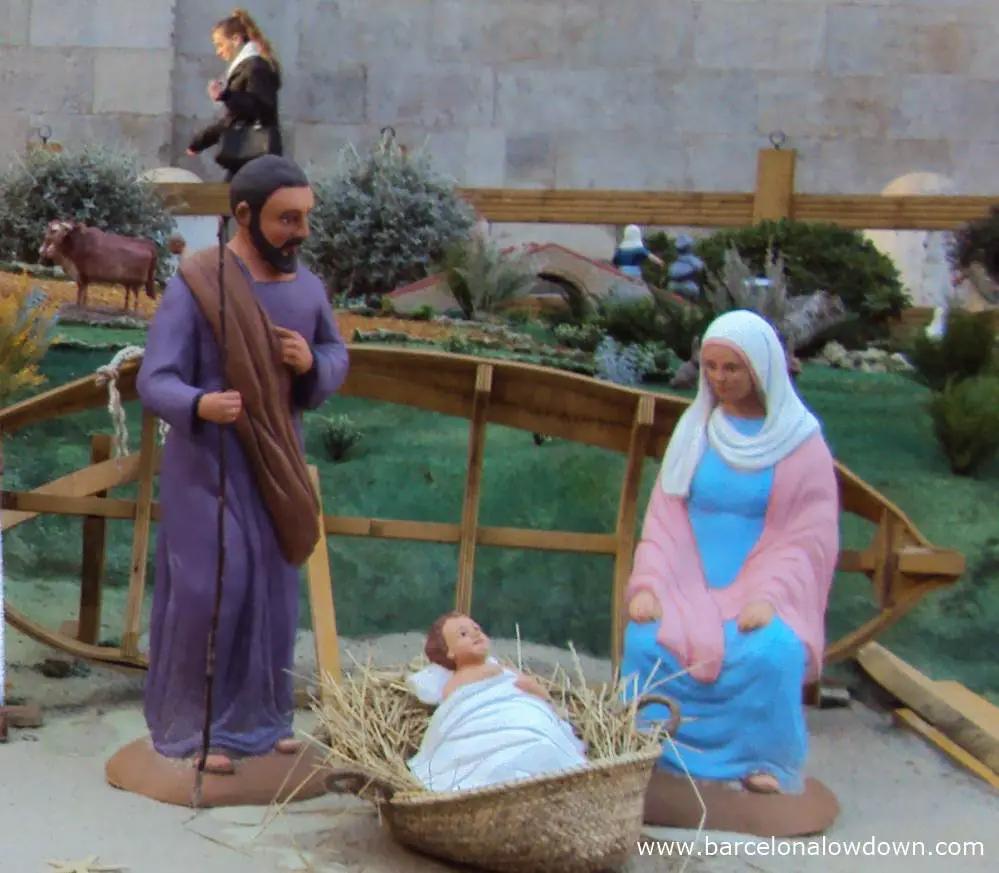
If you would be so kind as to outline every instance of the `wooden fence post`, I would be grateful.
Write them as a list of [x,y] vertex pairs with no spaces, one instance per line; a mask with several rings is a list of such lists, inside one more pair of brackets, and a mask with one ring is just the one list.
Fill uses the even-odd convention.
[[[88,516],[83,519],[82,526],[83,552],[82,556],[80,605],[75,637],[82,642],[95,645],[99,642],[102,610],[102,591],[104,579],[107,518],[100,516]],[[112,456],[112,440],[110,435],[101,433],[91,436],[91,466],[109,460]],[[108,497],[107,489],[95,493],[95,497]]]
[[774,148],[762,149],[758,152],[757,170],[753,209],[753,224],[766,220],[778,220],[782,218],[793,218],[793,207],[796,161],[796,153],[794,149],[783,150],[776,144]]

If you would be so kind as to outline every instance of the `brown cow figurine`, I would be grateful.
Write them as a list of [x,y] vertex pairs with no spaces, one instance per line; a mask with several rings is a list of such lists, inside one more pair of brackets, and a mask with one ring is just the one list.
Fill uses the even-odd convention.
[[77,285],[77,306],[87,307],[87,288],[91,283],[119,284],[125,287],[125,310],[128,311],[130,297],[134,300],[134,310],[138,308],[139,287],[144,285],[146,294],[153,300],[156,295],[155,282],[158,256],[156,246],[151,240],[112,234],[76,221],[55,220],[48,224],[45,238],[38,252],[41,256],[58,264]]

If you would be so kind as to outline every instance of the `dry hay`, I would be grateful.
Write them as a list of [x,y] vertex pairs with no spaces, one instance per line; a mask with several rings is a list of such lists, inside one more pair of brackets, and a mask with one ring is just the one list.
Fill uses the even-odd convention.
[[[394,792],[428,793],[428,789],[410,772],[406,762],[417,752],[435,707],[421,703],[405,684],[406,677],[428,665],[422,655],[406,667],[388,669],[354,661],[354,668],[339,681],[326,674],[321,681],[321,691],[328,701],[325,706],[315,697],[311,705],[318,722],[318,731],[307,738],[324,752],[324,765],[331,770],[363,774],[371,786],[387,786]],[[575,665],[571,676],[558,665],[548,678],[511,663],[504,664],[536,679],[548,690],[560,716],[570,721],[578,737],[586,744],[587,757],[592,763],[605,762],[662,747],[666,733],[666,724],[639,727],[637,718],[640,701],[636,694],[630,702],[623,702],[621,682],[591,686],[586,683],[580,663],[573,651]],[[361,779],[356,787],[361,796],[370,796]]]

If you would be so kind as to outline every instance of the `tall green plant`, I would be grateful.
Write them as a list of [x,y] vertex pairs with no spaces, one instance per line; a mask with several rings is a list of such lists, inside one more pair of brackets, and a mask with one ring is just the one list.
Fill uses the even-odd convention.
[[448,244],[467,239],[475,223],[474,209],[458,195],[454,181],[435,171],[427,149],[407,150],[398,145],[391,136],[385,136],[369,153],[361,155],[351,144],[341,151],[337,166],[332,172],[310,171],[316,198],[310,237],[302,249],[306,262],[324,278],[332,295],[377,296],[436,273]]
[[527,295],[536,281],[536,275],[527,258],[518,252],[505,254],[493,243],[481,234],[473,234],[470,240],[451,243],[444,249],[443,274],[456,301],[467,319],[472,319],[496,312],[504,306]]

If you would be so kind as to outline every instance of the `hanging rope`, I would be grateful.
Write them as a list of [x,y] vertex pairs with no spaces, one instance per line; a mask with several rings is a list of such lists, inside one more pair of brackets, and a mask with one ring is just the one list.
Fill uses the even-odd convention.
[[[202,751],[196,772],[193,802],[194,807],[201,806],[204,773],[209,756],[217,638],[222,602],[225,565],[225,535],[224,525],[226,482],[225,428],[218,424],[219,479],[217,525],[218,548],[215,587],[215,599],[208,638],[205,684],[205,712],[202,739]],[[222,391],[227,390],[228,381],[226,372],[227,352],[226,299],[224,280],[225,251],[228,219],[223,215],[219,220],[218,240],[219,254],[218,273],[220,325],[219,341],[221,362]]]
[[[113,426],[112,449],[112,457],[118,459],[128,453],[128,439],[127,418],[118,387],[118,380],[121,366],[130,361],[143,358],[145,349],[139,346],[127,346],[118,351],[107,365],[99,367],[96,371],[98,385],[108,384],[108,402],[107,407]],[[158,423],[158,434],[160,445],[164,443],[170,426],[161,419]]]

